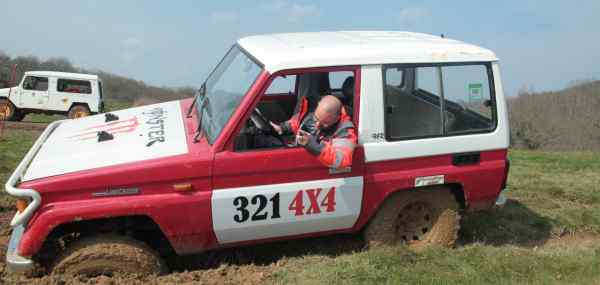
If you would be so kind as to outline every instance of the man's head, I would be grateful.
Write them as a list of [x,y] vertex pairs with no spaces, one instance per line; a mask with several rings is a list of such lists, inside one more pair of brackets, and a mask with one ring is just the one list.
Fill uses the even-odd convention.
[[328,95],[321,98],[315,111],[314,115],[317,129],[326,130],[333,126],[339,121],[341,112],[342,104],[340,100],[334,96]]

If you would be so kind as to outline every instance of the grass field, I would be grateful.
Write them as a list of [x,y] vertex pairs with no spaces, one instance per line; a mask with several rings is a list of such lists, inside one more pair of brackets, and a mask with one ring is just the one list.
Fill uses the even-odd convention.
[[[192,274],[202,275],[215,269],[217,281],[234,283],[229,274],[218,274],[222,267],[233,267],[234,275],[249,271],[261,276],[258,283],[263,282],[281,284],[296,283],[307,284],[474,284],[600,284],[600,153],[560,153],[511,150],[511,167],[507,205],[502,209],[478,213],[464,217],[459,235],[459,247],[450,250],[436,249],[415,253],[402,248],[383,248],[364,250],[359,236],[343,237],[333,241],[326,238],[280,243],[248,249],[233,250],[237,254],[248,253],[243,260],[224,258],[218,268],[211,269],[188,267]],[[0,140],[0,179],[3,183],[36,138],[37,132],[10,130]],[[156,278],[143,280],[161,283],[185,282],[189,276],[180,272]],[[0,211],[13,211],[13,201],[2,192],[0,202]],[[129,278],[126,283],[137,283]]]

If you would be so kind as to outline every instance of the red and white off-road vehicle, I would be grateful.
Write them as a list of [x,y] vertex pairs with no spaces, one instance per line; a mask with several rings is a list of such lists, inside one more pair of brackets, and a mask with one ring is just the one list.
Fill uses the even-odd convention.
[[[411,247],[452,246],[456,239],[460,212],[489,208],[502,199],[508,170],[507,150],[509,143],[508,119],[497,59],[492,51],[458,41],[428,35],[403,32],[319,32],[252,36],[240,39],[227,53],[192,99],[158,104],[72,120],[55,121],[44,131],[7,182],[6,190],[18,199],[18,211],[10,224],[14,227],[6,257],[11,270],[25,270],[38,263],[55,272],[95,274],[121,272],[160,272],[165,269],[162,257],[172,254],[191,254],[217,248],[347,232],[362,232],[367,243],[401,243]],[[295,146],[291,137],[278,137],[268,122],[281,122],[291,117],[301,98],[306,98],[310,109],[323,94],[333,94],[342,100],[356,127],[358,141],[350,168],[328,169],[303,148]],[[275,135],[286,147],[258,148],[255,137]]]

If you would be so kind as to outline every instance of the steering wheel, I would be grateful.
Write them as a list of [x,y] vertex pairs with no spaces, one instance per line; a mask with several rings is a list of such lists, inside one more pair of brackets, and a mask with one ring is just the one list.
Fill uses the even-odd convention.
[[250,116],[250,118],[257,128],[263,132],[263,133],[274,136],[276,138],[285,146],[285,141],[283,137],[276,131],[270,123],[270,121],[262,114],[258,108],[255,108]]

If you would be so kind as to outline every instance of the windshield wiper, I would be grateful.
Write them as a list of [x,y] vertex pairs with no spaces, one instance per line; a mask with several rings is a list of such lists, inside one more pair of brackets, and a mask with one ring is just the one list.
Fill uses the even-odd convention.
[[200,141],[202,133],[202,120],[205,108],[206,105],[208,101],[207,97],[202,96],[200,99],[198,117],[198,127],[194,136],[193,142],[196,143]]
[[196,94],[194,97],[194,99],[187,112],[186,117],[186,118],[190,118],[192,113],[192,111],[197,101],[198,97],[204,97],[206,88],[206,84],[204,81],[201,86],[196,92]]

